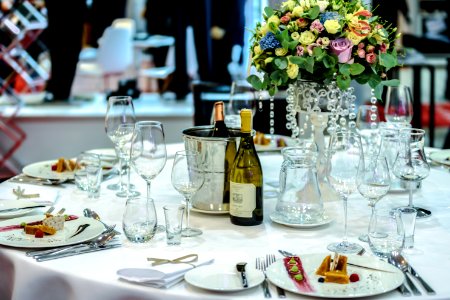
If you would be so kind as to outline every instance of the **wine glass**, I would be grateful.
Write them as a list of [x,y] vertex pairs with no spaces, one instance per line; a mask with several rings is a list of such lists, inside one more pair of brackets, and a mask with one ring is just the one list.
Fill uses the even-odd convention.
[[429,175],[430,167],[427,162],[424,149],[425,137],[425,132],[423,129],[409,128],[403,128],[400,132],[400,148],[393,167],[393,172],[395,176],[409,183],[409,207],[414,207],[417,211],[417,218],[423,218],[431,215],[431,211],[421,208],[413,206],[413,190],[417,183],[421,181]]
[[[384,197],[388,192],[390,188],[390,177],[388,164],[385,156],[376,155],[374,156],[370,156],[364,155],[364,164],[359,165],[357,177],[357,187],[360,194],[364,197],[368,199],[368,204],[372,210],[371,214],[373,217],[376,203]],[[358,239],[364,242],[368,242],[368,234],[360,235]]]
[[385,110],[385,117],[388,122],[393,123],[410,123],[413,117],[413,109],[412,96],[411,91],[409,87],[404,85],[397,86],[388,86],[387,90]]
[[131,164],[133,168],[147,183],[147,198],[150,199],[151,180],[153,180],[163,169],[167,159],[167,155],[164,132],[162,123],[157,121],[140,121],[135,124],[134,138],[131,150]]
[[344,211],[344,236],[342,242],[333,243],[328,245],[327,249],[333,252],[344,253],[358,253],[362,248],[359,244],[347,242],[347,200],[349,195],[357,189],[356,179],[358,170],[360,164],[364,164],[364,159],[360,137],[356,132],[342,131],[331,135],[329,147],[327,151],[327,165],[328,170],[327,175],[328,181],[339,194],[343,201]]
[[375,154],[377,151],[378,137],[380,118],[378,112],[377,106],[373,105],[361,105],[358,109],[356,121],[356,128],[358,133],[361,137],[363,146],[365,149],[364,153],[368,153]]
[[117,183],[108,185],[107,188],[111,190],[118,190],[123,191],[125,190],[125,186],[123,182],[122,172],[123,170],[123,161],[120,157],[119,148],[119,139],[122,138],[117,135],[117,130],[120,124],[129,123],[135,123],[136,121],[135,113],[133,104],[131,96],[113,96],[108,98],[107,109],[105,117],[105,130],[109,139],[113,142],[116,152],[119,157],[119,182]]
[[241,80],[239,81],[233,81],[231,87],[230,96],[230,100],[225,108],[225,122],[228,128],[240,128],[240,111],[244,108],[252,110],[252,116],[254,116],[256,109],[256,91],[247,81]]
[[189,224],[190,212],[190,201],[192,197],[202,186],[204,182],[204,174],[201,166],[200,157],[198,152],[187,150],[177,151],[175,156],[171,176],[172,186],[185,197],[187,209],[186,210],[186,227],[182,231],[182,236],[189,237],[203,234],[201,230],[196,228],[191,228]]

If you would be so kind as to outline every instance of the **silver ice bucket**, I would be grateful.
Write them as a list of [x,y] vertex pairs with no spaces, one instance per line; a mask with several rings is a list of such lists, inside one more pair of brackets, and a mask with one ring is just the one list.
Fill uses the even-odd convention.
[[205,175],[205,181],[202,187],[192,198],[192,206],[197,209],[212,212],[229,211],[229,180],[227,180],[232,162],[226,163],[226,152],[229,151],[237,150],[239,139],[240,130],[236,128],[229,128],[230,137],[226,138],[210,137],[214,126],[198,126],[183,130],[183,137],[186,150],[193,150],[200,153],[202,165]]

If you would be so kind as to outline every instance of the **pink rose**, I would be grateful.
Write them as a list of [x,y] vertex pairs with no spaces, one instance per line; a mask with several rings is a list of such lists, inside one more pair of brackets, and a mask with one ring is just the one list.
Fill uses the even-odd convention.
[[286,15],[282,17],[281,17],[280,21],[282,22],[280,23],[287,24],[288,24],[290,20],[290,17]]
[[370,64],[372,64],[376,62],[377,56],[375,53],[371,52],[372,53],[368,53],[366,56],[366,61]]
[[380,52],[382,53],[386,53],[387,49],[387,45],[384,43],[383,42],[380,46]]
[[362,42],[358,44],[358,49],[360,49],[364,48],[365,44],[364,46],[364,42],[363,44]]
[[313,43],[307,46],[307,51],[310,56],[314,55],[313,54],[314,47],[315,48],[319,45],[315,43]]
[[366,48],[366,51],[369,53],[374,52],[375,48],[376,47],[372,45],[368,45]]
[[353,44],[352,43],[349,39],[345,38],[338,38],[338,39],[330,41],[330,46],[332,53],[336,54],[338,57],[338,62],[341,63],[346,63],[350,61],[351,57]]
[[321,33],[324,29],[324,27],[321,23],[320,20],[317,19],[313,21],[310,26],[310,30],[317,33]]
[[357,50],[357,53],[358,57],[362,58],[366,58],[365,57],[366,54],[364,49],[361,48]]
[[299,45],[296,49],[297,49],[297,56],[303,56],[304,54],[304,50],[303,46]]

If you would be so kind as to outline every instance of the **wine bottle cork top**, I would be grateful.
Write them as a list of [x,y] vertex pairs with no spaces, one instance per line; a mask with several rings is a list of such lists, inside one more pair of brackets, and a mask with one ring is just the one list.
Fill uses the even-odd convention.
[[249,109],[243,109],[240,111],[241,121],[241,132],[247,132],[245,133],[251,132],[252,128],[252,111]]
[[218,101],[220,102],[215,102],[214,107],[214,120],[217,121],[223,121],[224,119],[224,114],[223,110],[224,102],[222,101]]

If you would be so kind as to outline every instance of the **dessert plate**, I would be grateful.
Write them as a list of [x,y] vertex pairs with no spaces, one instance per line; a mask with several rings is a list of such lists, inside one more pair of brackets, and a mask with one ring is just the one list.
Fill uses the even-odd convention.
[[430,159],[434,162],[448,166],[450,166],[450,149],[445,150],[437,151],[436,151],[429,154]]
[[281,215],[276,212],[273,212],[270,216],[271,220],[276,223],[290,227],[297,228],[312,228],[322,226],[328,224],[334,220],[330,217],[326,215],[324,215],[322,219],[311,223],[294,223],[284,219]]
[[[32,235],[26,234],[23,229],[15,229],[2,231],[2,227],[12,225],[19,225],[22,223],[28,223],[41,220],[45,217],[42,214],[11,219],[0,222],[0,244],[13,247],[34,248],[56,247],[80,243],[95,238],[103,232],[104,226],[98,221],[92,218],[80,217],[78,219],[65,222],[64,229],[53,235],[47,235],[42,238],[36,238]],[[79,226],[84,224],[89,224],[89,226],[81,233],[71,238]]]
[[115,149],[111,148],[102,148],[98,149],[92,149],[85,152],[99,155],[101,160],[105,162],[115,163],[118,159],[116,155]]
[[49,160],[47,161],[37,162],[28,165],[24,167],[22,171],[25,175],[38,178],[54,180],[70,180],[74,179],[74,172],[69,172],[67,171],[59,173],[51,170],[51,166],[57,162],[57,160]]
[[325,283],[318,282],[319,276],[315,274],[316,269],[319,267],[322,261],[328,254],[323,254],[311,254],[299,255],[308,281],[313,288],[313,292],[303,292],[296,287],[293,281],[289,276],[284,265],[283,260],[279,260],[269,266],[266,273],[269,280],[274,284],[288,291],[299,294],[316,297],[331,298],[350,298],[374,296],[388,292],[396,288],[402,284],[404,280],[404,275],[399,269],[385,262],[373,257],[366,257],[354,255],[348,255],[348,262],[381,270],[385,270],[388,272],[371,270],[347,265],[347,274],[355,273],[359,275],[360,280],[356,282],[347,284]]
[[42,204],[30,201],[18,200],[6,200],[4,201],[0,201],[0,219],[14,218],[17,217],[25,215],[37,209],[38,208],[34,208],[20,209],[16,211],[5,212],[1,212],[1,210],[11,209],[25,207],[37,206],[41,206]]
[[187,283],[199,288],[211,291],[222,292],[232,292],[244,290],[257,286],[263,282],[264,278],[264,274],[260,271],[248,266],[247,265],[246,272],[248,283],[248,288],[243,287],[240,273],[237,271],[235,266],[229,266],[210,265],[206,266],[195,268],[187,272],[184,277]]

